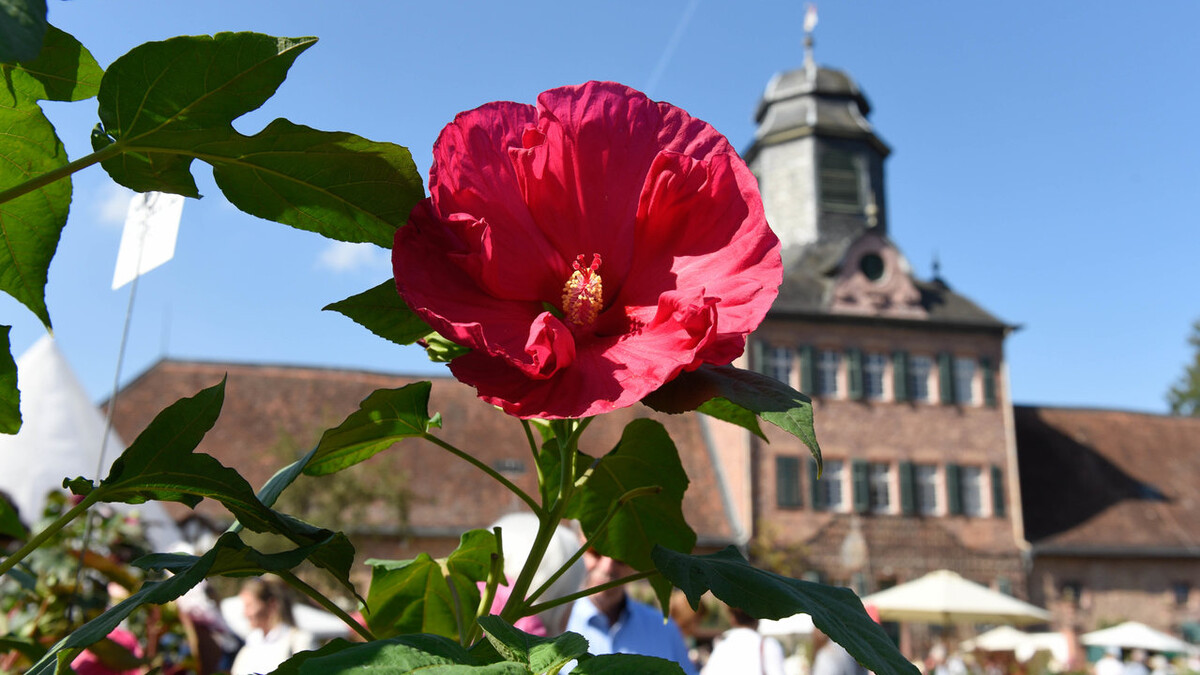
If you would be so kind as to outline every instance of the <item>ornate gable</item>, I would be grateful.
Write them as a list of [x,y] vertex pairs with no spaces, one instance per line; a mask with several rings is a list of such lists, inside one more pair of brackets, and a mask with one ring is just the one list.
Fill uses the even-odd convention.
[[913,282],[907,262],[897,248],[881,233],[869,231],[850,244],[835,274],[830,312],[838,313],[900,318],[928,319],[928,312],[922,304],[920,291]]

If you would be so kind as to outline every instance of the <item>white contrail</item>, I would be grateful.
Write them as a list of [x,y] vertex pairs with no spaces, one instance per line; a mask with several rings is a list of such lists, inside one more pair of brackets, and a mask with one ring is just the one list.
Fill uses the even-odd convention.
[[690,0],[681,17],[671,37],[667,43],[660,58],[650,76],[644,90],[647,95],[652,95],[677,47],[695,11],[699,4],[700,0]]

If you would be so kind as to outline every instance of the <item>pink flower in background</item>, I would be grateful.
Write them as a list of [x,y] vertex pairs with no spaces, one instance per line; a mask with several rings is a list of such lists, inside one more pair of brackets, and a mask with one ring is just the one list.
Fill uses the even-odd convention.
[[743,352],[746,334],[758,326],[776,296],[782,273],[778,240],[766,223],[755,178],[721,133],[677,107],[653,101],[622,84],[595,82],[543,92],[534,106],[498,101],[461,114],[443,130],[435,145],[429,197],[419,204],[394,239],[393,260],[397,289],[409,306],[442,335],[473,350],[450,363],[455,377],[475,387],[480,397],[519,417],[584,417],[631,405],[686,370],[706,364],[727,364]]

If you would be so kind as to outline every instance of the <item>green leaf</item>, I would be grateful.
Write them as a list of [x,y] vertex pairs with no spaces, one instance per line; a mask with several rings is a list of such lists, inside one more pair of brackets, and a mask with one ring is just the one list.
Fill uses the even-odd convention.
[[656,657],[630,654],[612,654],[597,656],[581,661],[571,673],[581,675],[624,675],[628,673],[636,673],[648,675],[680,675],[684,673],[682,667],[676,662]]
[[342,638],[336,638],[315,650],[301,652],[283,662],[270,675],[299,675],[301,668],[305,662],[311,659],[325,657],[349,649],[361,648],[361,644],[348,641]]
[[[16,364],[11,355],[10,326],[0,326],[0,433],[15,434],[19,431],[22,421],[20,409],[20,398]],[[4,506],[0,503],[0,514]]]
[[0,534],[18,540],[25,540],[29,534],[23,523],[21,521],[16,509],[8,499],[0,498]]
[[447,363],[460,356],[469,352],[469,348],[457,344],[435,332],[431,332],[420,341],[426,350],[428,358],[434,363]]
[[[761,434],[757,429],[746,426],[743,415],[730,412],[730,406],[739,407],[782,429],[803,441],[820,467],[821,454],[814,430],[811,399],[774,378],[729,366],[704,366],[695,371],[684,373],[644,399],[644,403],[656,410],[668,413],[679,413],[698,409]],[[718,398],[724,401],[705,409],[705,404]]]
[[47,8],[45,0],[0,0],[0,61],[8,62],[29,60],[37,56],[42,46],[43,37],[47,30]]
[[[335,534],[272,511],[260,501],[247,481],[234,469],[224,466],[212,456],[194,451],[206,433],[214,424],[222,406],[225,380],[193,396],[177,401],[158,415],[113,464],[109,474],[95,489],[101,492],[100,501],[139,503],[149,500],[178,501],[193,507],[205,497],[217,500],[230,510],[242,525],[254,531],[281,534],[299,546],[316,546],[308,556],[314,564],[328,571],[344,586],[353,592],[355,587],[348,581],[354,553],[353,547],[343,534]],[[70,484],[72,491],[84,486],[80,480]]]
[[[64,101],[78,101],[93,97],[98,93],[103,71],[89,51],[77,40],[69,34],[51,26],[47,30],[41,49],[36,58],[19,63],[0,63],[0,75],[6,86],[0,89],[0,96],[13,103],[21,101],[30,102],[41,100]],[[0,0],[1,6],[7,0]]]
[[258,499],[266,506],[273,506],[282,492],[300,476],[307,465],[316,454],[318,448],[314,448],[298,460],[275,473],[260,490],[257,494]]
[[744,428],[763,440],[767,441],[758,422],[758,417],[753,411],[733,403],[727,399],[718,397],[710,400],[698,406],[696,410],[715,418]]
[[197,145],[199,155],[214,166],[214,179],[231,203],[247,213],[343,241],[372,243],[391,250],[395,230],[406,222],[413,207],[424,195],[422,180],[407,149],[396,144],[375,142],[344,132],[323,132],[278,118],[255,137],[232,135],[228,140]]
[[340,650],[327,656],[309,658],[301,663],[298,671],[300,675],[324,675],[328,673],[354,672],[369,675],[400,675],[410,673],[425,675],[529,675],[530,671],[519,664],[505,663],[475,665],[469,653],[459,644],[443,637],[431,635],[408,635],[387,640],[381,640]]
[[[578,519],[585,534],[592,536],[611,509],[618,509],[601,536],[592,545],[602,553],[622,561],[640,571],[655,570],[650,550],[657,544],[680,550],[691,551],[696,542],[696,535],[683,517],[682,501],[689,482],[675,446],[665,428],[657,421],[638,418],[627,425],[616,447],[600,459],[588,481],[573,497],[567,509],[567,517]],[[672,587],[663,578],[650,579],[666,612]],[[639,496],[623,504],[618,500],[631,490],[655,487],[660,488],[653,493]],[[577,462],[577,472],[587,468],[593,460],[581,452]]]
[[9,635],[0,638],[0,653],[18,652],[31,661],[36,661],[42,657],[47,651],[45,646],[37,642],[31,638],[22,638]]
[[398,294],[394,280],[390,278],[379,285],[368,290],[340,301],[325,306],[323,310],[339,312],[379,336],[397,344],[404,345],[412,344],[430,333],[430,327],[408,307]]
[[[207,576],[245,577],[292,570],[303,562],[325,542],[321,542],[273,553],[263,553],[247,545],[236,533],[226,532],[221,535],[213,547],[217,554],[208,571]],[[201,559],[194,555],[155,553],[138,558],[132,564],[138,568],[175,571],[185,570],[196,564]]]
[[[49,330],[52,323],[44,300],[48,269],[67,219],[72,192],[71,181],[63,178],[15,198],[0,202],[0,288],[31,310]],[[29,100],[14,101],[10,96],[0,95],[0,136],[5,139],[0,145],[0,186],[16,186],[67,165],[66,153],[51,124],[36,104]]]
[[146,604],[162,604],[175,600],[202,581],[219,555],[218,549],[213,549],[204,556],[197,559],[192,566],[163,581],[146,582],[138,591],[65,637],[48,650],[25,675],[49,675],[55,673],[59,654],[71,650],[86,648],[104,638],[136,609]]
[[228,199],[245,212],[344,241],[373,243],[390,249],[395,231],[424,194],[421,179],[407,149],[394,144],[373,142],[348,133],[319,131],[279,119],[254,136],[244,136],[232,128],[232,120],[256,108],[275,92],[298,55],[315,43],[315,38],[280,38],[250,33],[224,33],[214,36],[184,37],[138,46],[112,65],[104,77],[99,96],[102,131],[92,137],[94,149],[121,153],[102,162],[114,180],[137,191],[159,190],[199,197],[191,172],[191,161],[198,158],[213,165],[216,182]]
[[868,616],[859,598],[848,589],[792,579],[752,567],[731,545],[718,553],[700,556],[686,555],[660,547],[655,548],[653,556],[660,572],[685,593],[693,608],[697,608],[701,596],[708,591],[727,604],[744,610],[756,618],[779,619],[801,612],[811,615],[815,626],[844,648],[870,671],[879,675],[915,675],[918,671],[899,651],[880,626]]
[[522,632],[496,615],[480,617],[479,623],[486,633],[488,640],[505,659],[527,665],[531,671],[537,673],[556,673],[568,663],[587,653],[589,644],[584,637],[576,633],[569,632],[553,637],[541,637]]
[[476,582],[486,581],[492,555],[498,552],[495,535],[485,530],[471,530],[462,535],[459,546],[448,558],[436,560],[424,553],[412,560],[394,562],[373,560],[366,561],[374,570],[366,604],[365,617],[372,632],[378,636],[384,637],[407,633],[429,633],[455,638],[460,635],[459,619],[463,619],[462,634],[470,633],[481,596]]
[[440,427],[440,415],[429,416],[427,405],[432,384],[425,380],[396,389],[377,390],[363,400],[358,411],[354,412],[338,427],[326,431],[318,444],[317,451],[303,471],[308,475],[326,475],[359,463],[388,448],[403,438],[423,436],[431,428]]

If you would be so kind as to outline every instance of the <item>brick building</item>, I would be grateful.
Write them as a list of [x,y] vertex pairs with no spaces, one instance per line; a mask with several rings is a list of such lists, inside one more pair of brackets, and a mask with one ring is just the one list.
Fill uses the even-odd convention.
[[807,556],[812,575],[868,593],[940,568],[952,568],[981,583],[1025,595],[1012,416],[1004,357],[1004,338],[1013,328],[951,289],[943,279],[919,280],[889,235],[884,180],[888,147],[869,125],[869,101],[848,74],[814,64],[810,51],[803,67],[774,76],[757,108],[758,131],[745,156],[759,180],[767,216],[784,243],[785,279],[769,317],[749,341],[748,365],[812,395],[825,467],[820,479],[803,446],[780,435],[767,444],[748,442],[751,487],[748,513],[755,527]]

